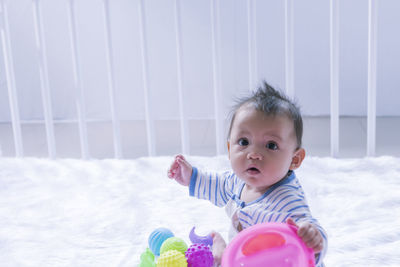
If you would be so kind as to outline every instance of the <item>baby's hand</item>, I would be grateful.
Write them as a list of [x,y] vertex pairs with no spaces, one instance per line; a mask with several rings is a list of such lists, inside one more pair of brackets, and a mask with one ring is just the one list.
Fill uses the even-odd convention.
[[292,220],[294,219],[289,218],[286,222],[297,227],[298,227],[297,233],[299,237],[300,237],[307,246],[313,249],[315,254],[321,252],[323,248],[323,238],[319,230],[312,224],[308,222],[303,222],[298,225]]
[[170,168],[168,171],[168,177],[172,179],[174,179],[179,183],[185,186],[189,185],[192,173],[192,167],[186,160],[182,155],[177,155]]
[[214,260],[214,262],[213,267],[219,267],[221,264],[222,256],[224,251],[226,247],[227,246],[225,241],[221,235],[221,234],[218,233],[212,230],[211,235],[213,239],[212,252]]

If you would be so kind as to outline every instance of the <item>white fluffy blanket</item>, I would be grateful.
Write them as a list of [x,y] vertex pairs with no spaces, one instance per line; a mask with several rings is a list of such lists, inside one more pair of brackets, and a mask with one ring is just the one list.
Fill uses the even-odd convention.
[[[54,160],[27,158],[23,159],[0,158],[0,266],[137,266],[140,254],[145,250],[149,234],[158,227],[168,227],[179,237],[189,242],[188,234],[192,226],[196,226],[196,233],[203,236],[212,230],[221,231],[226,237],[229,222],[223,210],[213,206],[206,201],[189,198],[187,189],[168,179],[166,173],[172,157],[157,157],[132,160]],[[389,157],[358,159],[307,158],[297,173],[303,185],[314,216],[318,218],[329,234],[329,249],[325,260],[326,266],[400,266],[400,159]],[[189,157],[189,162],[199,167],[220,171],[230,167],[226,157]]]

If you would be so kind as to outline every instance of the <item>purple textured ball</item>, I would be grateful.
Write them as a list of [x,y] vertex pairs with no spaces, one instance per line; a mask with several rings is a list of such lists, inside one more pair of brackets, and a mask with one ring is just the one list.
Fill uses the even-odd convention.
[[188,263],[188,267],[212,267],[213,263],[213,256],[210,247],[209,247],[204,244],[203,244],[195,243],[197,244],[192,244],[187,250],[185,253],[186,258]]

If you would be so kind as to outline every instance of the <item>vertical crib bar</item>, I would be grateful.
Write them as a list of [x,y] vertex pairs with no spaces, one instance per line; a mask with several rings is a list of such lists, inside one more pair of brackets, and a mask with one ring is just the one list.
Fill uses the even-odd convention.
[[45,122],[47,139],[49,157],[53,159],[56,157],[56,151],[54,130],[50,91],[48,72],[47,60],[46,47],[44,36],[44,31],[43,24],[40,7],[39,0],[33,0],[34,29],[35,33],[37,47],[39,58],[39,68],[40,74],[41,90],[43,105]]
[[331,95],[330,104],[330,113],[331,153],[331,157],[338,157],[339,151],[339,0],[330,0],[330,97]]
[[292,0],[285,0],[285,80],[286,92],[289,97],[294,98],[294,45],[293,47],[294,41],[293,33],[294,29],[293,6],[294,5]]
[[214,103],[216,138],[216,154],[220,156],[223,152],[223,132],[222,127],[221,112],[220,108],[221,104],[221,86],[220,63],[220,54],[219,47],[220,49],[219,20],[219,0],[211,0],[211,26],[212,48],[213,70],[213,83],[214,99]]
[[116,99],[115,82],[114,65],[114,61],[112,49],[113,49],[112,44],[111,28],[110,17],[110,11],[109,0],[103,0],[104,21],[106,42],[105,41],[106,49],[106,53],[108,76],[108,83],[110,102],[111,117],[113,129],[114,153],[116,159],[122,158],[121,138],[120,133],[120,126],[117,113],[116,104],[115,105]]
[[376,94],[377,72],[377,31],[378,1],[374,0],[369,0],[368,5],[368,99],[367,132],[367,156],[375,156],[376,142]]
[[257,44],[256,39],[257,41],[256,34],[256,11],[255,4],[256,6],[255,0],[247,0],[247,10],[248,42],[248,53],[249,75],[249,90],[253,90],[258,78],[257,61]]
[[145,15],[144,0],[139,0],[139,17],[141,45],[142,64],[143,82],[144,95],[145,105],[145,113],[146,127],[148,143],[148,152],[149,156],[153,156],[156,154],[155,141],[155,135],[153,117],[151,111],[150,105],[149,86],[148,68],[147,47],[146,26],[145,19]]
[[88,145],[87,127],[86,120],[86,113],[85,98],[82,83],[81,72],[80,67],[78,47],[78,37],[77,32],[76,19],[74,9],[74,0],[68,0],[68,20],[70,36],[72,54],[73,74],[74,83],[75,99],[77,110],[79,131],[80,135],[81,155],[82,159],[89,159],[90,155]]
[[175,3],[175,20],[176,42],[177,64],[177,78],[178,86],[179,108],[180,127],[181,137],[181,147],[184,154],[190,154],[190,140],[188,123],[187,118],[187,114],[185,106],[183,86],[183,74],[182,61],[183,63],[182,57],[183,53],[182,52],[182,44],[181,21],[180,0],[175,0],[174,5]]
[[7,9],[6,5],[5,0],[0,0],[0,29],[2,46],[3,50],[5,71],[7,86],[8,90],[10,110],[15,148],[15,153],[17,157],[23,157],[24,154],[23,147],[20,118],[19,111],[17,94],[17,90],[15,80],[13,61],[12,54],[12,50],[10,40]]

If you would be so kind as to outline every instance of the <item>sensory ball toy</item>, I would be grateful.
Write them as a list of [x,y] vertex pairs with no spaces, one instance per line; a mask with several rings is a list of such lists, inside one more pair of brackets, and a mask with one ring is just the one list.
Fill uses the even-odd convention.
[[161,255],[160,254],[160,248],[163,242],[169,238],[174,236],[174,235],[169,229],[165,228],[158,228],[152,232],[149,237],[148,242],[150,248],[153,253],[157,256]]
[[195,243],[197,244],[192,244],[187,250],[185,253],[188,264],[188,267],[212,267],[213,265],[213,256],[210,247],[204,244],[200,243]]
[[166,240],[165,240],[161,246],[160,250],[160,254],[162,254],[167,251],[172,250],[176,250],[184,254],[188,247],[184,240],[178,237],[171,237]]
[[155,258],[153,253],[151,252],[149,248],[147,248],[145,252],[141,254],[140,259],[141,260],[139,266],[140,267],[156,267],[156,265],[154,259]]
[[180,252],[176,250],[169,250],[161,254],[157,261],[157,267],[187,267],[187,262],[185,256]]

